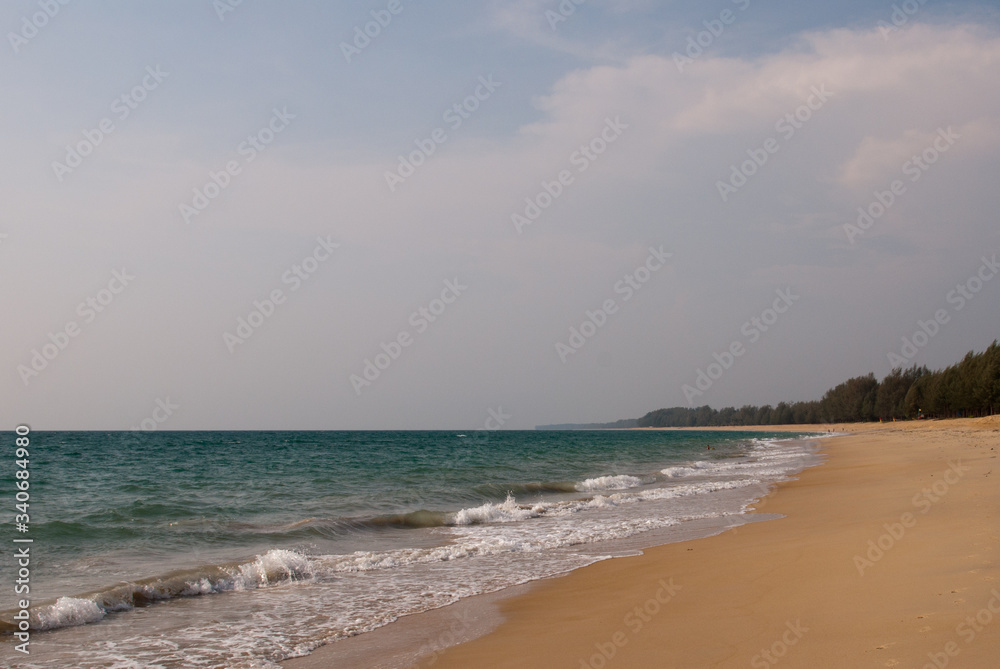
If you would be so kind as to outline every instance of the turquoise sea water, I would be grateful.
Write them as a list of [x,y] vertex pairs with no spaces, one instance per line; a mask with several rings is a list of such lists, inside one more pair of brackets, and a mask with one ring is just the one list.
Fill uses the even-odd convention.
[[[597,543],[665,532],[690,520],[739,517],[750,500],[761,496],[768,486],[810,463],[811,448],[775,441],[760,433],[607,431],[557,432],[446,432],[38,432],[31,435],[32,636],[31,657],[15,658],[18,667],[272,667],[282,658],[307,652],[322,642],[371,629],[407,613],[443,605],[460,598],[567,571],[605,557],[608,549],[592,550]],[[12,525],[0,545],[2,582],[14,583]],[[0,491],[14,500],[13,458],[0,464]],[[0,628],[16,606],[12,588],[2,588]],[[0,644],[0,651],[11,657],[9,633]]]

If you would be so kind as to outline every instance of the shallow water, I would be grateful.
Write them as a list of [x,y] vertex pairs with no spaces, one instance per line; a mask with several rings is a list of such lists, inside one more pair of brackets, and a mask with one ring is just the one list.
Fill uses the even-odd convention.
[[[615,543],[668,534],[695,519],[739,519],[751,501],[762,496],[770,485],[816,461],[811,445],[759,433],[586,431],[582,432],[497,431],[465,434],[450,432],[278,432],[32,433],[32,651],[16,667],[275,667],[278,660],[305,653],[323,642],[376,628],[405,614],[441,606],[462,598],[569,571],[615,553]],[[5,588],[0,619],[10,621],[15,601]],[[8,557],[1,576],[10,583],[15,578]]]

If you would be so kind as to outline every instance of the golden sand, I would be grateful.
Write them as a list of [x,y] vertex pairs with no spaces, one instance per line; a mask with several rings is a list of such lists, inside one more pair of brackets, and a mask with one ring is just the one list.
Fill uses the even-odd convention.
[[848,427],[856,434],[824,441],[827,463],[810,469],[756,506],[759,511],[784,514],[786,518],[747,525],[714,537],[649,549],[643,556],[605,561],[547,582],[500,606],[508,620],[492,633],[435,657],[434,668],[503,667],[573,668],[858,667],[959,668],[994,669],[1000,666],[1000,473],[996,460],[1000,442],[1000,422],[996,418]]

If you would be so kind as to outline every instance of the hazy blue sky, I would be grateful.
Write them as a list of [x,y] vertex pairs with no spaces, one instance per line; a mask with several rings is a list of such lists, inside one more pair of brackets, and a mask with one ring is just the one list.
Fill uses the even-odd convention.
[[1000,249],[1000,12],[995,2],[658,2],[643,0],[428,2],[95,1],[15,0],[0,6],[0,199],[0,303],[4,314],[0,408],[5,425],[27,422],[37,429],[217,428],[477,428],[497,413],[506,428],[633,417],[664,406],[754,404],[813,398],[851,375],[890,372],[890,357],[941,368],[999,336],[1000,281],[992,258]]

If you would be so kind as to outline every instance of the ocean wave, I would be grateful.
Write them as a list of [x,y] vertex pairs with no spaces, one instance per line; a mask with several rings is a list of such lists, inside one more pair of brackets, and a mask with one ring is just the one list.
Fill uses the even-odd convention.
[[577,483],[570,481],[552,481],[550,482],[508,483],[504,484],[490,483],[480,485],[475,488],[476,493],[489,497],[501,496],[511,493],[515,495],[534,494],[578,492]]
[[[309,578],[314,574],[309,560],[305,555],[292,551],[275,549],[248,562],[206,566],[198,569],[179,571],[164,575],[121,584],[98,592],[69,597],[61,597],[51,603],[33,607],[29,612],[29,624],[31,629],[43,631],[101,621],[108,613],[126,611],[157,602],[182,597],[190,597],[232,591],[245,591]],[[2,611],[0,615],[0,633],[10,633],[15,631],[13,616],[16,611]]]
[[604,476],[587,479],[575,485],[577,491],[584,492],[588,492],[602,490],[620,490],[637,487],[643,485],[643,480],[635,476],[625,475],[618,475],[614,476]]
[[742,475],[758,478],[767,477],[780,477],[801,462],[805,454],[800,449],[789,449],[784,442],[794,441],[790,439],[778,439],[754,438],[747,441],[750,448],[748,454],[741,456],[698,461],[664,468],[659,473],[667,479],[681,479],[689,477],[712,477]]
[[[579,481],[558,481],[505,484],[488,483],[475,487],[475,493],[489,499],[505,495],[502,502],[486,501],[479,505],[454,511],[420,509],[415,511],[366,517],[310,518],[279,524],[265,525],[231,524],[232,529],[254,533],[293,536],[300,533],[327,537],[344,535],[351,532],[389,528],[415,529],[482,524],[518,522],[560,510],[566,512],[578,507],[592,508],[595,503],[617,504],[623,500],[612,501],[606,496],[596,503],[590,497],[580,500],[540,501],[530,504],[518,504],[517,498],[531,495],[578,493],[606,493],[626,491],[659,481],[691,477],[751,476],[751,486],[764,477],[781,476],[793,461],[802,457],[800,452],[789,453],[769,440],[752,440],[754,457],[725,458],[698,461],[664,468],[655,476],[642,477],[626,474],[596,476]],[[667,493],[653,491],[653,496],[685,494],[683,490]]]
[[[525,553],[628,537],[646,531],[674,525],[687,520],[716,517],[727,514],[711,513],[694,516],[658,517],[650,518],[639,516],[606,524],[589,522],[586,518],[570,523],[559,523],[561,519],[583,512],[617,507],[745,488],[761,484],[760,479],[749,478],[736,480],[699,482],[632,492],[617,492],[580,499],[519,506],[511,495],[503,504],[490,503],[458,512],[451,528],[453,539],[442,546],[375,552],[360,551],[347,555],[325,556],[318,559],[324,569],[334,572],[364,572],[393,569],[416,563],[446,562],[466,558],[507,553]],[[537,527],[519,520],[530,520],[544,525]]]
[[503,503],[486,503],[477,507],[463,509],[453,514],[449,519],[448,525],[467,525],[489,523],[500,523],[515,522],[538,516],[543,505],[527,506],[518,505],[513,494],[509,494]]
[[660,473],[669,478],[681,478],[687,476],[703,474],[712,467],[713,463],[706,461],[699,461],[688,465],[679,465],[662,469]]
[[67,597],[61,597],[55,603],[41,608],[34,612],[36,623],[32,628],[42,630],[49,630],[64,627],[76,626],[100,621],[105,617],[106,611],[91,599],[86,599]]
[[678,479],[697,476],[705,477],[718,476],[727,476],[744,474],[756,477],[769,476],[781,476],[788,468],[784,460],[780,461],[776,459],[763,458],[757,461],[743,462],[736,463],[723,461],[712,462],[708,461],[701,461],[688,465],[670,467],[663,469],[660,473],[668,479]]

